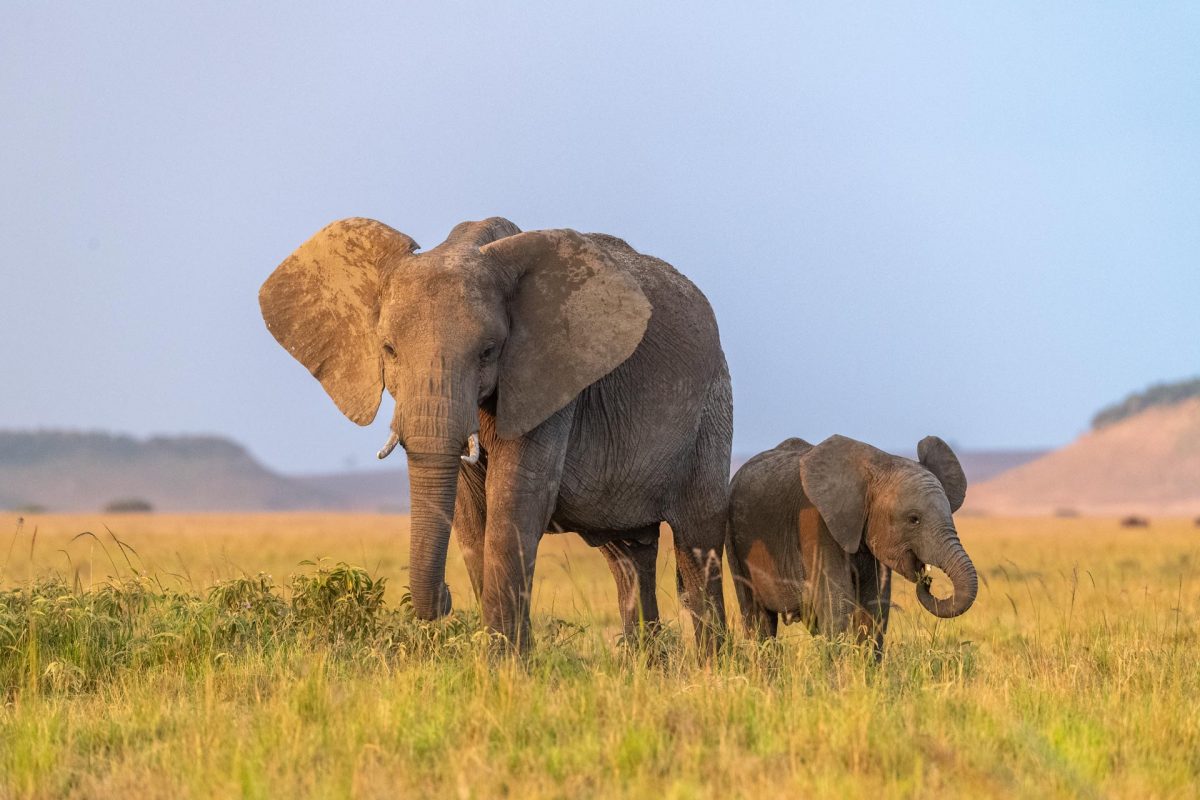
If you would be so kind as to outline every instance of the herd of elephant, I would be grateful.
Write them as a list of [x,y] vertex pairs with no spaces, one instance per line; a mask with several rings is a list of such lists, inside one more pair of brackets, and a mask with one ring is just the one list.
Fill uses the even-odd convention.
[[[503,218],[460,223],[439,246],[423,252],[412,238],[375,220],[352,218],[334,222],[315,234],[277,267],[259,291],[263,318],[276,340],[314,375],[341,411],[360,426],[373,422],[385,389],[396,400],[389,439],[380,458],[399,445],[406,449],[411,493],[410,591],[416,616],[432,620],[452,610],[445,572],[451,530],[456,534],[485,623],[519,650],[531,646],[530,597],[538,543],[547,532],[575,532],[604,555],[615,579],[625,635],[644,635],[658,626],[655,572],[661,522],[668,523],[673,536],[679,593],[703,653],[716,649],[726,632],[721,555],[726,552],[745,626],[753,636],[775,636],[779,622],[803,621],[816,633],[852,635],[882,651],[894,571],[916,584],[920,604],[939,617],[954,617],[970,607],[977,593],[977,574],[956,533],[952,515],[963,502],[967,482],[954,452],[937,436],[921,440],[916,462],[837,435],[814,446],[795,437],[749,460],[731,480],[732,386],[713,311],[701,291],[674,268],[612,236],[566,230],[522,231]],[[944,570],[954,587],[949,599],[930,593],[930,566]]]

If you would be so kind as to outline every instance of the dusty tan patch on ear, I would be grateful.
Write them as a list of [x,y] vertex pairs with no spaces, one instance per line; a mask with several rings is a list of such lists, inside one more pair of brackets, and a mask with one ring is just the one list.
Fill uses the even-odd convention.
[[379,222],[363,218],[351,218],[332,223],[310,238],[276,268],[260,289],[259,298],[264,321],[275,339],[316,377],[342,412],[358,425],[370,424],[378,410],[383,387],[381,358],[374,328],[378,319],[382,268],[389,258],[398,253],[411,253],[419,247],[411,238]]
[[501,359],[498,395],[497,427],[500,437],[515,438],[525,434],[571,401],[588,386],[604,377],[633,354],[646,330],[653,309],[634,277],[598,243],[572,230],[533,231],[507,237],[481,249],[506,264],[518,275],[510,306],[511,329]]

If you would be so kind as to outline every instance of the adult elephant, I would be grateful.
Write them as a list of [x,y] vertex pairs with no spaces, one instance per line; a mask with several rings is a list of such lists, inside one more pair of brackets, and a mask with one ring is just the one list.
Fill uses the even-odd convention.
[[612,236],[563,230],[522,231],[504,218],[460,223],[440,246],[423,253],[410,237],[374,220],[353,217],[332,223],[308,240],[277,268],[260,289],[261,312],[274,337],[317,378],[343,414],[362,426],[374,420],[384,388],[396,399],[390,439],[380,457],[399,444],[407,450],[412,510],[411,592],[416,615],[427,620],[449,613],[452,603],[444,569],[452,520],[487,624],[523,649],[531,644],[529,617],[531,582],[539,539],[548,530],[577,532],[602,550],[616,579],[625,632],[658,620],[654,572],[660,521],[672,526],[682,598],[703,647],[711,648],[725,627],[720,566],[732,428],[730,381],[713,313],[704,295],[677,270]]

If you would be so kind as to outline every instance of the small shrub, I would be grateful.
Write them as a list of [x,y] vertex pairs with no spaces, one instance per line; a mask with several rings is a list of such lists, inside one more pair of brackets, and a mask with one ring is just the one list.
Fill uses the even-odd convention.
[[154,511],[153,506],[149,501],[139,498],[124,498],[115,500],[107,504],[103,510],[107,513],[148,513]]
[[[296,622],[312,631],[323,630],[330,636],[336,638],[351,638],[367,636],[375,632],[377,615],[382,609],[386,578],[372,578],[364,569],[340,563],[331,568],[320,567],[315,574],[299,574],[292,577],[292,609]],[[301,564],[312,566],[313,562],[307,561]]]
[[276,637],[286,630],[290,610],[287,603],[276,592],[272,576],[259,572],[255,577],[245,577],[224,581],[213,586],[208,592],[208,601],[215,609],[216,614],[215,633],[225,647],[238,647]]

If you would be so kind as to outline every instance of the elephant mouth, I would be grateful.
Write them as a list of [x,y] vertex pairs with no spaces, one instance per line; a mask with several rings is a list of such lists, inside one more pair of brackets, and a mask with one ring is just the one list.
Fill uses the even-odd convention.
[[928,565],[910,550],[904,553],[900,558],[895,570],[909,581],[914,583],[918,582],[927,571]]
[[[479,463],[481,449],[478,432],[470,434],[464,447],[466,454],[460,456],[461,460],[470,466]],[[400,441],[399,434],[393,431],[384,446],[377,452],[377,458],[381,460],[387,458],[394,450]]]

